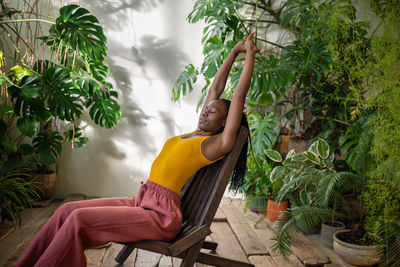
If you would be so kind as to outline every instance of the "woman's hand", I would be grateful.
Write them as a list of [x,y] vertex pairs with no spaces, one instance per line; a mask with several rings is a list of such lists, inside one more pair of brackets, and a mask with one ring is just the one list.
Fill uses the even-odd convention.
[[255,54],[261,50],[255,46],[252,40],[253,34],[254,36],[254,32],[252,32],[247,39],[243,40],[246,42],[244,43],[246,51],[244,52],[248,53],[250,52],[254,54]]
[[237,54],[250,52],[250,51],[255,53],[261,50],[254,45],[252,39],[254,35],[254,32],[252,32],[247,38],[239,42],[234,46],[233,51]]

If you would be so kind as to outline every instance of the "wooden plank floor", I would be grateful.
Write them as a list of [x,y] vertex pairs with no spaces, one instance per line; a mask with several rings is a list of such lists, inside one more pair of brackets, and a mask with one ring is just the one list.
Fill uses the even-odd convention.
[[[284,267],[295,266],[324,266],[328,267],[341,266],[351,266],[344,263],[332,250],[320,245],[318,235],[308,236],[300,234],[295,241],[293,248],[294,253],[286,262],[272,247],[274,243],[271,239],[273,235],[270,222],[263,221],[255,228],[256,221],[260,219],[260,215],[250,211],[244,212],[244,202],[240,199],[233,199],[224,197],[218,210],[211,228],[212,234],[206,239],[219,243],[215,254],[252,263],[256,266],[263,266],[267,267],[274,266]],[[57,208],[64,202],[53,200],[41,204],[34,208],[25,209],[22,214],[22,227],[14,227],[8,223],[0,225],[0,266],[12,266],[28,245],[40,228]],[[149,267],[154,266],[179,266],[180,259],[163,256],[142,250],[134,250],[123,266]],[[85,251],[87,259],[87,266],[94,267],[101,267],[120,266],[114,260],[122,246],[113,242],[103,247]],[[84,198],[80,195],[73,195],[63,201],[74,201]],[[205,264],[196,264],[197,267],[205,267]]]

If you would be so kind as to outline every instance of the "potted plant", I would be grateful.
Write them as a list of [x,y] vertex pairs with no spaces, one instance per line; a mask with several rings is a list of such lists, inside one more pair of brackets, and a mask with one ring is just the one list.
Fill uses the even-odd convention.
[[269,180],[269,175],[272,169],[272,165],[265,159],[257,159],[263,162],[258,162],[254,156],[250,156],[247,160],[247,169],[244,182],[243,191],[246,201],[246,207],[252,211],[262,213],[266,212],[269,197],[272,190],[272,186]]
[[271,148],[274,146],[278,139],[279,132],[278,119],[274,113],[267,111],[263,116],[257,112],[250,113],[248,117],[251,139],[251,143],[247,165],[247,170],[244,183],[243,192],[246,198],[246,206],[251,210],[261,212],[265,212],[267,208],[267,203],[272,189],[272,185],[269,180],[269,176],[274,164],[265,157],[264,150]]
[[[272,171],[269,176],[269,180],[272,186],[268,201],[268,205],[266,214],[269,221],[274,222],[280,216],[281,212],[287,210],[289,204],[288,200],[280,201],[277,200],[278,194],[280,190],[283,185],[282,177],[274,175],[273,176]],[[267,154],[268,158],[272,160],[272,162],[279,163],[283,160],[279,152],[269,149],[265,150],[266,155]],[[277,168],[275,166],[274,170]]]
[[288,200],[278,201],[277,198],[278,194],[280,190],[283,185],[283,182],[281,178],[276,178],[272,180],[271,179],[272,185],[272,193],[269,199],[268,198],[267,218],[268,218],[270,222],[274,222],[278,219],[281,214],[289,208],[289,202]]
[[277,151],[271,150],[265,151],[268,157],[277,162],[282,162],[282,165],[275,167],[271,174],[271,180],[279,178],[283,180],[283,185],[278,193],[277,200],[290,199],[291,207],[281,215],[273,226],[277,231],[274,238],[277,242],[273,247],[277,249],[285,256],[290,255],[290,244],[293,240],[299,231],[309,232],[323,222],[342,216],[336,211],[337,207],[333,204],[333,200],[340,196],[339,192],[344,188],[343,184],[348,184],[353,185],[359,177],[354,174],[349,172],[339,172],[334,169],[333,161],[334,157],[327,142],[323,139],[319,139],[310,146],[309,150],[301,153],[295,153],[292,149],[283,161]]
[[379,262],[381,256],[378,245],[359,245],[351,243],[352,238],[350,229],[345,229],[336,231],[333,235],[334,243],[333,241],[333,246],[335,253],[339,255],[345,262],[357,266],[370,266],[378,262]]
[[[74,122],[81,117],[86,108],[91,119],[100,126],[113,129],[119,120],[121,114],[120,107],[116,101],[117,93],[106,80],[108,73],[108,67],[103,63],[107,53],[106,38],[97,18],[89,13],[89,11],[76,5],[68,5],[59,9],[60,13],[55,21],[40,20],[52,24],[47,36],[37,36],[49,49],[49,56],[40,60],[38,55],[33,53],[31,57],[35,59],[10,68],[7,72],[0,74],[0,86],[7,86],[7,91],[11,99],[17,127],[22,136],[18,149],[24,155],[32,158],[36,166],[36,171],[41,177],[55,171],[51,166],[57,163],[62,151],[62,143],[70,140],[73,148],[85,145],[88,140],[83,135],[82,129],[76,126]],[[38,20],[29,19],[15,20],[11,19],[2,21],[1,27],[8,23],[24,23]],[[15,51],[4,51],[10,55]],[[32,50],[31,46],[27,48],[28,52]],[[64,131],[60,128],[70,128]]]
[[348,211],[353,214],[349,222],[349,229],[341,230],[334,233],[333,250],[346,262],[358,266],[368,266],[378,262],[382,253],[379,250],[379,238],[373,236],[372,231],[368,231],[366,225],[369,215],[363,199],[368,181],[367,171],[370,165],[373,165],[373,161],[370,155],[370,151],[374,135],[372,129],[376,113],[367,113],[359,118],[356,122],[348,126],[346,133],[339,138],[339,143],[341,147],[341,153],[345,158],[345,160],[351,169],[356,172],[359,177],[360,185],[357,194],[357,198],[353,200],[348,200],[352,208]]

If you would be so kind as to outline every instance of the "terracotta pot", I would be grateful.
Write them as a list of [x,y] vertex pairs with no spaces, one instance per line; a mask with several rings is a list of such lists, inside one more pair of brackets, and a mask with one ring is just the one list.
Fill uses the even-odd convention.
[[380,255],[378,251],[378,245],[365,246],[357,245],[348,243],[341,240],[337,237],[341,233],[346,232],[350,232],[349,228],[348,229],[336,231],[333,235],[333,248],[336,254],[342,258],[344,262],[357,266],[369,266],[374,264],[379,261]]
[[50,174],[38,174],[37,176],[34,180],[36,183],[37,181],[36,186],[39,187],[41,192],[39,192],[43,199],[50,198],[54,187],[55,182],[57,179],[57,175],[56,173],[52,173]]
[[341,230],[345,228],[345,226],[342,222],[336,221],[331,221],[327,222],[323,222],[321,226],[321,230],[320,237],[321,243],[325,246],[332,249],[333,247],[333,235],[336,231]]
[[276,220],[280,215],[282,211],[286,211],[287,210],[289,205],[289,201],[279,202],[274,201],[270,199],[268,201],[267,214],[267,218],[272,222],[276,221]]

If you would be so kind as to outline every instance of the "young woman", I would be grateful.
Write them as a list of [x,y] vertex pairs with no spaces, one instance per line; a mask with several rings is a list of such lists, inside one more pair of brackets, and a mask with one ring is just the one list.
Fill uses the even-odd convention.
[[[253,33],[248,38],[236,44],[218,72],[210,88],[202,110],[196,131],[169,139],[152,165],[150,175],[147,182],[141,186],[137,196],[129,198],[107,198],[70,202],[61,206],[47,222],[36,236],[20,259],[16,263],[17,267],[29,266],[48,267],[64,266],[69,267],[86,266],[85,249],[96,247],[112,242],[126,242],[146,239],[151,240],[171,240],[180,232],[182,218],[179,195],[183,186],[194,173],[201,168],[216,161],[228,153],[233,149],[241,122],[245,100],[250,84],[253,70],[255,54],[259,51],[252,41]],[[241,53],[245,53],[244,69],[241,75],[231,103],[219,99],[225,88],[226,82],[234,60]],[[240,184],[235,177],[232,184]]]

